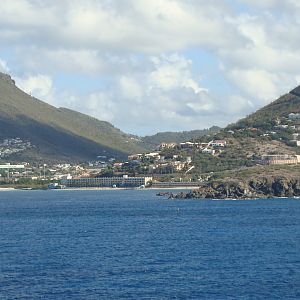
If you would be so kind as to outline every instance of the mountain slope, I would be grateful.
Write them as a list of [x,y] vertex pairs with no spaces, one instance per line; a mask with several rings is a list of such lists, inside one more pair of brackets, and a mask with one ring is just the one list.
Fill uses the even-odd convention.
[[18,137],[29,141],[37,147],[23,154],[21,158],[60,160],[75,160],[80,161],[90,159],[95,159],[99,155],[103,155],[119,157],[124,157],[129,153],[139,152],[144,150],[142,143],[138,142],[135,138],[122,132],[107,122],[101,121],[83,114],[64,108],[56,108],[37,99],[27,94],[16,87],[14,82],[9,75],[0,73],[0,139]]
[[245,118],[241,119],[241,120],[234,124],[230,124],[226,129],[235,129],[249,127],[262,128],[266,129],[271,128],[279,122],[282,122],[284,118],[287,118],[290,113],[300,112],[300,85],[298,87],[269,104],[253,113]]
[[[300,148],[297,143],[300,139],[300,120],[293,120],[289,119],[289,113],[300,113],[300,87],[297,88],[282,96],[278,99],[235,123],[229,125],[214,136],[214,139],[225,139],[228,145],[215,156],[205,154],[198,152],[194,153],[193,162],[195,167],[191,173],[197,174],[208,172],[218,172],[235,169],[239,171],[243,168],[254,166],[258,164],[261,157],[265,155],[300,155]],[[211,137],[203,136],[197,141],[202,142],[207,142],[211,140]]]

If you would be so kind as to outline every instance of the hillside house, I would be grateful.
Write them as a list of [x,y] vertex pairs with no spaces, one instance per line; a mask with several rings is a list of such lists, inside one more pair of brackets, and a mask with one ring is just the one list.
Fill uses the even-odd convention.
[[192,161],[192,157],[191,156],[187,156],[186,159],[186,161],[189,165]]
[[296,140],[292,140],[291,142],[293,143],[298,147],[300,147],[300,141]]
[[182,162],[178,161],[175,161],[170,163],[172,166],[174,170],[179,171],[183,170],[185,168],[186,164]]
[[143,154],[135,154],[128,156],[128,160],[138,160],[142,158]]
[[215,155],[216,150],[212,149],[211,149],[206,148],[202,150],[202,153],[207,154]]
[[288,116],[289,119],[292,120],[300,120],[300,113],[290,113]]
[[187,141],[189,142],[184,142],[180,143],[180,148],[183,149],[201,149],[205,147],[206,145],[207,147],[207,143],[203,143],[191,142]]
[[213,147],[226,147],[227,144],[225,140],[216,140],[212,142],[211,145]]
[[160,159],[160,154],[157,152],[153,152],[145,154],[145,157],[148,158],[153,158]]
[[156,147],[156,150],[171,149],[175,148],[178,144],[174,142],[170,142],[172,143],[162,143]]
[[196,143],[190,142],[183,142],[181,143],[180,144],[180,148],[183,149],[189,149],[194,148],[195,144]]

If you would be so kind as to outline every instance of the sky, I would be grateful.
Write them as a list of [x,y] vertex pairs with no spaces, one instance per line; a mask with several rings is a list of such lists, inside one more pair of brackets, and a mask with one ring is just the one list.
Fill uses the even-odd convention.
[[57,107],[67,107],[109,122],[127,133],[142,135],[152,134],[161,131],[178,131],[207,128],[213,125],[224,126],[241,118],[272,101],[300,84],[300,0],[100,0],[1,0],[0,11],[0,71],[8,73],[15,79],[17,86],[36,97]]

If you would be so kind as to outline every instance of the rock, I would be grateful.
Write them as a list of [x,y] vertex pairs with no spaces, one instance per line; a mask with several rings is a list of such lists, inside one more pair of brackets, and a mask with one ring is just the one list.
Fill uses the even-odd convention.
[[196,190],[186,193],[180,193],[175,196],[175,198],[181,198],[185,199],[194,198],[200,198],[204,199],[208,198],[217,199],[241,199],[262,198],[285,197],[296,197],[300,196],[300,180],[294,179],[290,179],[283,177],[276,177],[272,178],[255,178],[245,182],[240,181],[222,181],[220,182],[216,181],[208,183],[200,188]]

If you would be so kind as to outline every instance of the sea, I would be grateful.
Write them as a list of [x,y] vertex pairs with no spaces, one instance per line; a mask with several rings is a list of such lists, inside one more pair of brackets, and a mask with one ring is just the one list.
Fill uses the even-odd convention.
[[220,299],[300,299],[300,199],[278,199],[233,201],[227,200],[175,200],[156,196],[156,190],[70,191],[12,191],[0,192],[0,299]]

